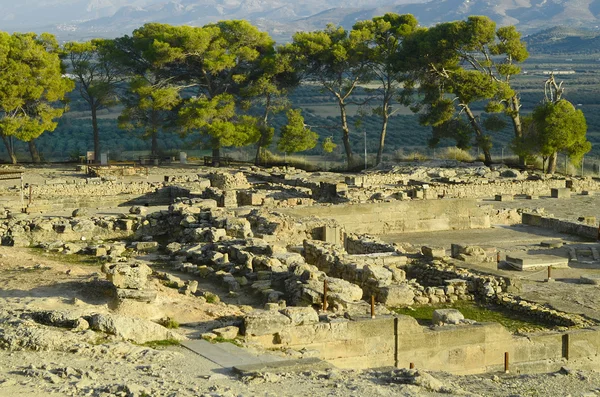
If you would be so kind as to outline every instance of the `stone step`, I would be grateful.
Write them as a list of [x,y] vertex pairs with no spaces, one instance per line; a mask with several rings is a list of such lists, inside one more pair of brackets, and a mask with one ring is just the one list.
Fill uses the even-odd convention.
[[241,365],[262,364],[275,361],[282,361],[286,359],[275,356],[265,354],[261,355],[252,354],[244,349],[227,342],[216,344],[211,343],[205,340],[188,340],[181,343],[184,347],[225,368],[229,368]]
[[335,367],[327,362],[315,357],[310,358],[307,358],[281,361],[246,365],[240,365],[234,366],[233,370],[242,376],[254,375],[260,373],[274,373],[274,374],[295,372],[312,371],[322,371]]

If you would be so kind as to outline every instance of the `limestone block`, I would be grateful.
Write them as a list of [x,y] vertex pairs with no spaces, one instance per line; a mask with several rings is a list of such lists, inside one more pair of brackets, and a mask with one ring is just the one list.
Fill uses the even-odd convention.
[[108,333],[136,343],[145,343],[151,341],[170,339],[181,340],[187,339],[185,337],[162,326],[153,322],[136,318],[113,315],[99,314],[95,314],[89,319],[90,326],[93,330]]
[[243,238],[252,237],[252,231],[251,226],[248,220],[244,218],[236,218],[230,217],[226,219],[225,226],[226,234],[233,237]]
[[190,294],[194,294],[197,292],[198,286],[198,281],[194,280],[190,280],[186,287],[186,292],[188,292]]
[[421,249],[422,254],[427,258],[431,259],[438,258],[443,258],[445,255],[445,250],[443,247],[427,246],[422,246]]
[[126,300],[124,299],[132,300],[149,303],[155,301],[157,296],[157,291],[153,290],[128,289],[127,289],[117,288],[116,290],[117,298],[120,300]]
[[585,284],[600,285],[600,276],[596,275],[587,274],[585,275],[581,275],[580,278],[580,283]]
[[385,267],[392,273],[392,280],[396,282],[406,281],[406,272],[403,270],[396,267],[388,266]]
[[125,231],[129,231],[133,229],[133,220],[127,219],[119,219],[118,221],[117,219],[116,227],[117,229]]
[[111,282],[118,288],[143,289],[147,286],[147,279],[150,274],[152,274],[152,269],[148,266],[142,263],[131,264],[121,263],[120,264],[104,265],[102,269],[105,274],[107,274],[107,279]]
[[551,191],[551,197],[554,198],[570,198],[571,194],[571,189],[567,188],[552,188]]
[[284,265],[277,259],[272,257],[257,256],[252,259],[252,267],[255,272],[263,271],[278,272],[278,273],[287,271],[288,267]]
[[106,247],[100,246],[91,246],[93,247],[88,247],[89,250],[91,255],[98,257],[106,256],[108,253],[108,251]]
[[214,329],[211,331],[219,337],[226,339],[235,339],[237,336],[239,332],[239,328],[234,326],[229,326],[225,327]]
[[76,221],[72,222],[72,230],[75,232],[90,232],[94,231],[95,227],[95,223],[92,220],[88,219],[83,219]]
[[393,275],[391,271],[383,267],[374,265],[366,265],[363,269],[363,280],[365,281],[370,278],[377,280],[381,285],[388,285],[392,283]]
[[133,206],[129,209],[129,213],[132,214],[141,215],[145,215],[147,212],[147,208],[138,206]]
[[137,251],[144,252],[153,252],[158,250],[158,242],[152,241],[147,241],[142,242],[138,242],[134,243],[134,246]]
[[209,242],[215,242],[220,240],[227,235],[226,229],[222,229],[212,228],[203,232],[204,241]]
[[377,295],[377,300],[387,306],[399,307],[408,306],[412,305],[415,297],[414,291],[410,287],[408,284],[402,284],[398,285],[393,285],[381,288],[380,289]]
[[290,318],[293,326],[302,325],[314,324],[319,322],[319,317],[317,312],[311,307],[288,307],[280,311],[281,313]]
[[257,311],[259,310],[247,314],[244,318],[244,335],[248,336],[252,335],[256,336],[273,334],[278,332],[291,325],[293,320],[277,311]]
[[500,195],[495,195],[495,201],[504,201],[502,202],[509,201],[514,201],[514,199],[513,195],[507,194],[498,194]]
[[433,316],[432,318],[433,324],[437,325],[446,324],[458,324],[464,319],[464,315],[459,311],[455,309],[437,309],[433,312]]

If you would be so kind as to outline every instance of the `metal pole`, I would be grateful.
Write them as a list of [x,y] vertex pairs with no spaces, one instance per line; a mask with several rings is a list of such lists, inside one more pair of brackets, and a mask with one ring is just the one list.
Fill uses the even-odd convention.
[[374,319],[375,317],[375,296],[373,295],[371,295],[371,318]]
[[504,359],[504,367],[505,373],[509,373],[509,353],[507,352],[505,352]]
[[24,199],[24,191],[23,193],[24,187],[23,181],[23,177],[22,174],[20,178],[21,184],[21,190],[20,194],[21,202],[22,212],[25,212]]
[[365,171],[367,168],[367,143],[366,134],[366,130],[363,131],[364,135],[364,148],[365,166]]
[[323,289],[324,287],[323,298],[323,302],[322,304],[323,312],[326,312],[327,310],[327,296],[328,284],[326,279],[325,278]]

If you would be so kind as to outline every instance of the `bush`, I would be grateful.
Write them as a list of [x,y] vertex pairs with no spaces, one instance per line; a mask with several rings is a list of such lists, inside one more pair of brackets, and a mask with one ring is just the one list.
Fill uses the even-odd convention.
[[455,160],[463,162],[472,162],[474,159],[472,155],[468,152],[464,150],[460,149],[456,147],[447,147],[441,152],[439,157],[442,159]]

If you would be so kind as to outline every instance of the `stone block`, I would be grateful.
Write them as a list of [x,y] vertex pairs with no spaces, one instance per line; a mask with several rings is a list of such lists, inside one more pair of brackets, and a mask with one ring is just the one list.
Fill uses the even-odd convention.
[[255,311],[248,314],[244,317],[244,335],[248,336],[252,335],[256,336],[273,334],[278,332],[291,325],[293,320],[277,311]]
[[555,268],[568,268],[569,260],[570,259],[554,255],[542,254],[538,255],[520,254],[510,254],[506,256],[506,263],[515,268],[522,271],[526,270],[535,269],[546,268],[551,266]]
[[379,293],[377,295],[377,300],[387,306],[397,307],[401,307],[408,306],[412,305],[415,297],[415,295],[413,291],[408,284],[402,284],[398,285],[393,285],[385,287],[379,289]]
[[500,195],[495,195],[495,201],[514,201],[514,196],[509,194],[498,194]]
[[148,276],[152,273],[152,269],[143,263],[131,264],[124,264],[115,264],[103,266],[102,271],[107,275],[107,279],[114,284],[116,288],[133,289],[143,289],[147,286]]
[[153,290],[128,289],[117,288],[116,290],[117,298],[120,300],[133,300],[137,301],[150,303],[155,301],[157,296],[157,291]]
[[136,242],[134,245],[135,249],[140,252],[153,252],[158,250],[158,243],[154,241],[150,241],[146,242],[145,241],[143,242]]
[[432,321],[434,325],[449,324],[460,324],[463,319],[464,321],[464,315],[459,311],[455,309],[437,309],[433,311]]
[[578,218],[578,221],[583,223],[587,225],[594,226],[597,224],[597,220],[595,216],[583,216]]
[[239,332],[239,328],[234,326],[229,326],[225,327],[219,328],[211,330],[213,331],[211,332],[217,335],[217,336],[222,338],[231,340],[236,338]]
[[559,240],[545,240],[547,241],[543,241],[539,244],[543,247],[550,248],[560,248],[563,246],[563,242]]
[[593,275],[588,274],[584,275],[580,275],[580,283],[585,284],[600,285],[600,275]]
[[422,246],[421,249],[422,254],[427,258],[431,259],[438,258],[443,258],[446,254],[445,249],[442,247],[430,246]]
[[314,324],[319,322],[319,317],[317,312],[311,307],[288,307],[280,311],[281,313],[290,318],[293,326],[302,325]]
[[554,198],[570,198],[571,196],[571,189],[567,188],[552,188],[551,191],[551,197]]

